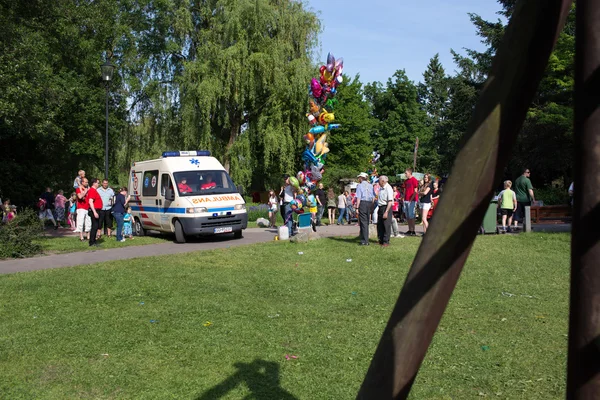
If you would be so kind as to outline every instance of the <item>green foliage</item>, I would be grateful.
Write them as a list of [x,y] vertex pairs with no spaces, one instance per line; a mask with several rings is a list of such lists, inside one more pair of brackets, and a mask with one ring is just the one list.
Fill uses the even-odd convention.
[[403,70],[397,70],[393,77],[389,79],[384,89],[380,83],[374,83],[366,86],[365,93],[372,106],[373,115],[378,121],[371,136],[376,148],[382,154],[378,166],[378,173],[394,176],[398,173],[402,173],[407,167],[412,167],[415,142],[419,138],[419,157],[417,163],[417,169],[429,169],[435,165],[437,156],[432,144],[432,130],[428,123],[427,115],[418,102],[417,89],[413,82],[409,80]]
[[[191,24],[181,31],[193,45],[183,63],[183,72],[175,78],[181,90],[182,135],[184,145],[198,144],[213,151],[222,161],[226,169],[230,169],[234,181],[247,185],[252,178],[253,187],[265,186],[265,171],[270,171],[277,175],[292,170],[298,153],[306,123],[303,113],[306,106],[306,86],[313,70],[310,59],[320,27],[319,21],[313,13],[305,10],[301,3],[289,0],[274,2],[263,0],[244,0],[240,1],[226,1],[214,4],[206,2],[198,8],[190,6],[186,15]],[[235,146],[241,136],[247,136],[243,144]]]
[[[573,4],[565,26],[550,57],[549,62],[520,134],[507,172],[514,177],[518,176],[523,168],[533,168],[536,172],[531,179],[540,186],[546,185],[558,178],[562,178],[564,182],[570,181],[573,159],[573,140],[572,136],[575,34],[575,5]],[[468,50],[466,57],[453,53],[460,70],[458,75],[452,78],[450,101],[440,136],[450,143],[445,148],[446,153],[441,155],[443,168],[449,167],[459,148],[456,144],[460,142],[477,97],[491,67],[492,60],[501,42],[506,26],[504,21],[498,20],[494,22],[486,21],[477,15],[471,13],[471,19],[483,41],[489,47],[483,52]],[[499,0],[502,10],[498,13],[507,18],[511,16],[516,4],[516,0]]]
[[[0,92],[0,162],[0,174],[3,178],[2,192],[18,204],[32,204],[45,186],[67,188],[80,168],[86,169],[90,175],[103,168],[105,91],[101,84],[99,67],[107,41],[115,26],[111,7],[97,2],[82,2],[76,7],[68,1],[40,2],[13,1],[0,3],[0,85],[5,89]],[[118,129],[123,120],[121,104],[125,99],[111,95],[111,126]],[[118,73],[115,77],[118,85]]]
[[568,189],[563,187],[546,186],[542,188],[534,188],[535,199],[543,201],[544,205],[563,205],[570,204],[570,197],[568,194]]
[[[372,131],[376,123],[375,119],[370,115],[369,106],[364,97],[362,84],[358,75],[351,80],[344,75],[344,82],[339,86],[336,98],[338,102],[334,110],[336,120],[342,124],[341,128],[331,131],[328,137],[330,152],[327,156],[327,170],[326,175],[331,175],[332,170],[352,170],[351,175],[340,177],[345,178],[356,176],[358,172],[367,168],[373,149],[370,137]],[[330,181],[329,176],[324,177]]]
[[35,211],[28,208],[21,212],[11,221],[0,226],[0,259],[5,258],[20,258],[33,256],[42,252],[42,247],[38,242],[43,232],[43,226]]
[[339,191],[344,185],[340,183],[340,179],[355,179],[359,172],[365,172],[365,170],[362,170],[355,167],[348,166],[336,167],[327,168],[326,172],[323,176],[322,182],[324,186],[326,193],[329,188],[333,188],[334,192],[339,195]]

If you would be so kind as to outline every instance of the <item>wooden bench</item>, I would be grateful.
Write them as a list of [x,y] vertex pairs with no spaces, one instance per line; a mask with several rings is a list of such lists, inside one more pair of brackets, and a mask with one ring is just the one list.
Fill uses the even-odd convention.
[[571,222],[572,217],[572,213],[571,206],[567,205],[552,205],[548,206],[530,206],[531,223],[562,223]]

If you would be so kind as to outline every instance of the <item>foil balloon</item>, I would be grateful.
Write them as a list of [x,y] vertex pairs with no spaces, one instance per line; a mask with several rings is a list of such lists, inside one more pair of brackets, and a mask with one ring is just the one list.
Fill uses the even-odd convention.
[[309,132],[314,134],[318,134],[322,133],[326,131],[326,129],[324,126],[318,125],[311,128]]
[[317,122],[316,118],[311,114],[306,114],[307,117],[310,124],[313,125]]
[[312,165],[311,168],[310,174],[313,181],[319,181],[322,179],[322,175],[320,167],[319,169],[316,165]]
[[297,174],[297,179],[300,185],[304,185],[305,183],[305,176],[304,172],[300,171]]
[[289,178],[291,186],[297,189],[301,188],[300,187],[299,183],[296,177],[291,177]]
[[310,100],[309,103],[310,108],[309,108],[311,113],[318,113],[320,109],[318,105],[312,100]]
[[322,94],[322,89],[321,85],[317,79],[315,78],[313,78],[311,82],[311,89],[314,97],[316,98],[320,98]]
[[324,112],[319,115],[319,120],[318,118],[319,123],[324,124],[329,124],[329,123],[334,121],[335,117],[333,113],[325,112]]
[[327,65],[331,64],[334,65],[335,65],[335,58],[332,53],[328,53],[327,58]]
[[327,135],[325,134],[323,135],[321,135],[315,144],[315,154],[321,154],[321,153],[323,150],[324,145],[327,138]]
[[314,144],[314,135],[311,133],[306,133],[308,134],[304,135],[304,140],[305,140],[307,145],[312,148]]

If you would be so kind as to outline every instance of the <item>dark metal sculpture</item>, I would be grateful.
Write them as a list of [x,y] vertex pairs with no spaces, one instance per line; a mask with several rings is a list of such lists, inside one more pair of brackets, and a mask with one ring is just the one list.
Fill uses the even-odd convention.
[[575,171],[574,184],[575,188],[572,242],[572,264],[570,304],[569,349],[567,383],[567,399],[580,400],[600,399],[600,0],[578,0],[577,4],[576,19],[575,106]]
[[422,361],[456,284],[493,194],[493,189],[500,180],[516,138],[543,73],[555,42],[564,24],[571,5],[570,0],[547,0],[543,1],[522,1],[517,5],[472,118],[461,149],[457,157],[435,218],[423,240],[381,339],[357,398],[362,399],[403,399],[407,398]]

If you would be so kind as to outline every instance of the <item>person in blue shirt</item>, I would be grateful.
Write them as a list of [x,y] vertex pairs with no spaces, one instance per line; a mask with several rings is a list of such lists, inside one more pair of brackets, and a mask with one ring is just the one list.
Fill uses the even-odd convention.
[[124,222],[124,217],[126,213],[127,209],[127,204],[131,198],[127,194],[127,188],[122,187],[119,192],[116,196],[114,205],[112,211],[114,217],[117,223],[116,238],[117,242],[124,242],[125,240],[123,236]]
[[360,245],[364,246],[369,245],[369,217],[373,211],[373,205],[375,194],[372,186],[368,181],[368,175],[362,171],[357,177],[359,181],[356,191],[356,198],[359,217],[360,232],[359,237],[361,241]]

